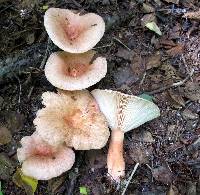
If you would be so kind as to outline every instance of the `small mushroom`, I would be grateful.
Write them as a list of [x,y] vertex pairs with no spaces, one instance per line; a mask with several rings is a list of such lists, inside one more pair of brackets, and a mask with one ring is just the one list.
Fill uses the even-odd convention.
[[93,58],[95,54],[95,51],[88,51],[88,52],[80,54],[72,54],[65,52],[56,52],[52,54],[51,55],[48,60],[45,67],[45,73],[46,77],[52,85],[53,85],[58,88],[66,90],[79,90],[84,89],[99,82],[106,74],[107,70],[107,63],[106,59],[102,57],[98,57],[92,61]]
[[34,178],[38,180],[48,180],[54,177],[56,177],[60,175],[64,172],[70,169],[73,165],[75,161],[75,155],[72,149],[69,148],[63,145],[61,145],[57,147],[51,146],[40,137],[37,132],[35,132],[30,136],[26,136],[22,138],[21,143],[22,147],[17,150],[17,155],[18,159],[22,164],[22,172],[26,175]]
[[33,121],[36,126],[36,130],[43,139],[52,145],[58,145],[64,142],[70,147],[73,147],[77,150],[82,150],[99,149],[105,146],[110,135],[107,122],[105,116],[101,112],[95,100],[91,94],[87,90],[79,91],[65,91],[59,90],[57,94],[52,92],[46,92],[42,94],[43,103],[46,107],[38,111],[37,116]]
[[46,11],[44,18],[44,25],[49,36],[54,43],[56,45],[63,50],[72,53],[82,53],[87,51],[91,49],[99,42],[103,35],[105,31],[105,24],[101,16],[96,14],[92,13],[83,14],[77,13],[73,10],[55,8],[51,8]]
[[95,98],[99,106],[101,111],[103,112],[106,117],[110,127],[112,131],[110,143],[108,152],[107,161],[108,173],[111,177],[111,178],[117,182],[119,182],[121,177],[125,175],[125,164],[123,156],[123,145],[124,133],[138,127],[146,122],[151,120],[159,116],[160,114],[159,108],[152,102],[135,96],[131,95],[124,94],[116,91],[108,90],[102,90],[96,89],[91,92]]

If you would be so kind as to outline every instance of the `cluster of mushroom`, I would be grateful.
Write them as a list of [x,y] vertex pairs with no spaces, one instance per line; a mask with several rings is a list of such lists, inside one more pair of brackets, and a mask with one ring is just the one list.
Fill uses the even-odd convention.
[[45,107],[38,111],[36,117],[33,122],[37,130],[32,135],[22,138],[21,143],[22,147],[17,150],[18,160],[22,163],[22,170],[24,174],[39,180],[46,180],[60,175],[72,167],[75,160],[75,155],[72,149],[81,150],[99,149],[105,146],[110,135],[108,126],[112,130],[110,143],[107,160],[108,173],[112,179],[118,182],[125,173],[125,163],[123,157],[123,143],[124,133],[142,124],[159,116],[160,113],[158,108],[154,103],[135,96],[125,94],[110,90],[103,90],[97,89],[90,92],[85,89],[101,80],[106,75],[107,69],[107,63],[105,58],[101,57],[95,57],[95,51],[91,50],[99,41],[103,36],[105,29],[105,24],[102,18],[96,14],[90,13],[83,15],[70,10],[54,8],[51,8],[46,11],[44,18],[44,24],[47,32],[52,41],[60,48],[65,51],[56,52],[50,55],[45,67],[45,74],[50,83],[58,88],[57,93],[51,92],[45,92],[42,96],[43,103]]

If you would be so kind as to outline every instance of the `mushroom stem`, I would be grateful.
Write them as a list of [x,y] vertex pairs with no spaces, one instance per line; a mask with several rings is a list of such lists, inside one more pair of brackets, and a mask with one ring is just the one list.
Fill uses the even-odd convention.
[[117,182],[120,182],[120,178],[124,176],[125,174],[125,164],[123,156],[123,148],[124,132],[120,130],[116,129],[118,130],[112,130],[110,143],[108,151],[107,161],[108,173],[111,178]]

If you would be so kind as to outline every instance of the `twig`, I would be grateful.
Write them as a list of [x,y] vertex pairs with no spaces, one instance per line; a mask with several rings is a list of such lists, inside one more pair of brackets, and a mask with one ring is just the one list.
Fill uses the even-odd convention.
[[190,77],[191,82],[192,80],[192,79],[190,75],[189,69],[184,56],[182,53],[181,57],[183,61],[183,63],[187,72],[187,73]]
[[118,38],[114,37],[113,39],[119,43],[123,46],[128,50],[131,51],[131,49],[120,40]]
[[101,49],[102,48],[111,47],[113,43],[112,42],[109,44],[104,45],[97,47],[92,48],[94,49]]
[[[20,105],[21,101],[21,95],[22,91],[21,93],[22,87],[21,86],[21,82],[17,75],[14,74],[14,76],[17,80],[19,85],[19,92],[18,101],[18,105]],[[19,112],[19,107],[18,110]]]
[[135,165],[133,170],[129,178],[123,191],[121,195],[125,195],[125,193],[129,185],[131,180],[139,165],[139,163],[135,163],[137,164]]
[[183,80],[172,84],[167,86],[162,87],[158,89],[154,90],[150,92],[145,92],[150,95],[163,92],[164,91],[171,88],[180,86],[184,84],[190,79],[194,72],[194,69],[192,69],[192,70],[188,76],[184,79]]

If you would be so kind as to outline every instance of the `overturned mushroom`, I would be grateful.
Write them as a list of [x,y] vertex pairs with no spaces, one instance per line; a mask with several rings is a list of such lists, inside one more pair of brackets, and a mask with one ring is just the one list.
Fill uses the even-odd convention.
[[35,132],[31,136],[27,136],[22,138],[21,143],[22,147],[17,150],[17,153],[18,159],[22,164],[22,172],[26,175],[34,178],[38,180],[47,180],[60,175],[64,172],[68,170],[73,166],[75,159],[75,155],[72,149],[69,148],[63,145],[57,146],[58,147],[51,146],[46,142]]
[[54,43],[56,45],[63,50],[72,53],[82,53],[87,51],[91,49],[99,42],[103,35],[105,30],[105,24],[102,18],[98,15],[93,13],[81,14],[71,10],[65,9],[53,8],[49,8],[46,12],[44,16],[44,25],[49,36]]
[[85,90],[81,91],[74,91],[72,92],[59,90],[57,94],[52,92],[46,92],[42,94],[43,103],[46,107],[38,111],[36,119],[33,121],[36,126],[36,130],[43,139],[52,145],[58,145],[64,142],[70,147],[74,147],[75,149],[80,150],[99,149],[105,146],[110,135],[106,119],[99,109],[97,104],[95,100],[89,92]]
[[72,54],[65,52],[56,52],[52,54],[51,55],[48,60],[45,67],[45,74],[50,83],[56,87],[67,90],[77,90],[84,89],[90,86],[95,84],[99,81],[106,75],[107,69],[107,63],[106,59],[102,57],[98,57],[92,61],[93,57],[94,57],[95,53],[94,51],[90,51],[82,54]]
[[101,90],[97,89],[92,91],[92,93],[96,100],[99,106],[101,111],[103,112],[106,117],[110,127],[112,131],[108,154],[107,159],[108,173],[114,180],[118,182],[120,181],[120,177],[124,176],[125,172],[125,164],[123,156],[123,145],[124,133],[129,131],[159,116],[160,114],[159,108],[152,102],[146,100],[132,95],[129,95],[114,91],[110,90]]

